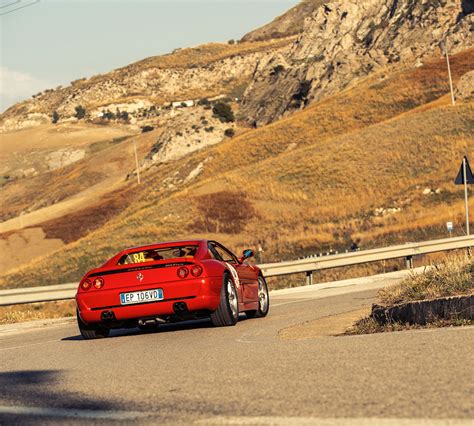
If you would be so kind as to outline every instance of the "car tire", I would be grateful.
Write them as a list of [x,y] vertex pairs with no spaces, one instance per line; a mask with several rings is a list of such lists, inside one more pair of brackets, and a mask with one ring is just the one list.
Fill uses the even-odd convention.
[[268,314],[269,310],[270,301],[269,297],[268,288],[266,281],[263,276],[259,276],[258,281],[258,296],[259,306],[257,310],[245,311],[248,318],[264,317]]
[[88,325],[84,323],[80,317],[79,313],[77,311],[77,320],[79,329],[81,334],[83,338],[87,340],[92,339],[104,338],[109,336],[110,329],[104,327]]
[[234,326],[237,322],[239,313],[237,292],[234,283],[229,274],[225,273],[223,279],[220,295],[220,303],[218,308],[210,316],[212,324],[217,327],[226,326]]

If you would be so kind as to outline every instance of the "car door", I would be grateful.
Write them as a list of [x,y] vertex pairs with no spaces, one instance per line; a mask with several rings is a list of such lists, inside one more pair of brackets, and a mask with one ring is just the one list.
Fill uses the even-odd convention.
[[237,273],[242,289],[242,301],[245,303],[253,302],[258,300],[258,273],[252,266],[245,263],[240,263],[235,255],[229,250],[220,244],[215,242],[214,248],[227,264],[234,268]]
[[[238,261],[231,256],[229,257],[227,253],[221,249],[218,249],[215,241],[208,241],[208,248],[209,252],[213,258],[219,261],[226,263],[228,267],[231,271],[236,288],[238,295],[240,303],[243,303],[244,298],[243,293],[243,286],[241,285],[241,281],[240,276],[237,271],[235,267]],[[237,277],[234,276],[237,275]]]

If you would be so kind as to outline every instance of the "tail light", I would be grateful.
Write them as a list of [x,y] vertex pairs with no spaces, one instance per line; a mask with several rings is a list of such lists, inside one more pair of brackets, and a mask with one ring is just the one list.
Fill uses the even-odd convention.
[[99,289],[103,287],[104,285],[104,279],[100,277],[94,279],[93,284],[96,289]]
[[203,268],[199,265],[193,265],[191,269],[191,274],[195,277],[197,277],[201,275],[203,271]]
[[189,270],[185,267],[181,267],[177,270],[177,274],[179,278],[183,279],[187,277],[189,273]]
[[88,290],[90,289],[92,285],[90,281],[86,279],[81,282],[80,287],[84,290]]

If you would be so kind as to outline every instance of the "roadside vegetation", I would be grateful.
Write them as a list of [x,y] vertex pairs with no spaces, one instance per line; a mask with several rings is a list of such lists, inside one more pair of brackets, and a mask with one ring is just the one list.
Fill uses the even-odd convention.
[[4,306],[0,307],[0,325],[9,324],[27,321],[47,319],[54,319],[58,318],[71,317],[75,315],[75,301],[58,301],[56,302],[52,302],[36,303],[12,306]]
[[424,272],[420,273],[413,273],[398,285],[388,287],[379,291],[378,297],[382,305],[387,306],[414,301],[461,295],[471,294],[474,290],[474,260],[470,259],[465,256],[458,255],[456,256],[448,256],[444,261],[438,262],[426,268]]
[[[381,289],[378,293],[379,302],[385,307],[422,300],[430,300],[454,296],[465,296],[474,294],[474,260],[464,255],[448,255],[445,260],[437,262],[428,267],[422,273],[412,273],[399,284]],[[372,316],[363,317],[345,332],[350,335],[355,334],[364,334],[422,328],[473,325],[474,321],[460,317],[458,313],[454,312],[446,318],[439,318],[435,317],[427,318],[427,325],[410,324],[401,322],[390,322],[381,326]]]

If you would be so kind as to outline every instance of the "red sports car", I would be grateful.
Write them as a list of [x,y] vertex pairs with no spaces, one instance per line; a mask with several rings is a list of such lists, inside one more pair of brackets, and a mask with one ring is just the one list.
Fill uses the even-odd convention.
[[107,337],[112,328],[129,328],[134,327],[147,328],[154,327],[162,323],[209,317],[215,326],[228,326],[236,324],[240,312],[245,312],[248,317],[265,317],[269,309],[269,298],[267,284],[259,268],[250,264],[245,260],[254,256],[252,249],[244,250],[241,258],[237,258],[232,252],[216,241],[200,240],[169,242],[127,249],[117,254],[100,267],[89,271],[80,282],[76,296],[78,325],[84,339]]

